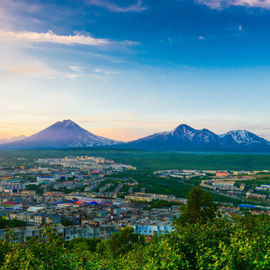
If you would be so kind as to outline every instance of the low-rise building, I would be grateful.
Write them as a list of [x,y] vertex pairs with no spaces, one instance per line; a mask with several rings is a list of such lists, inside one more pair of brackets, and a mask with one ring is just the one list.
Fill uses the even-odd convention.
[[18,210],[22,209],[22,204],[17,202],[11,201],[8,201],[0,203],[0,207],[1,209],[12,210]]
[[162,235],[164,235],[172,231],[172,226],[167,224],[163,224],[161,223],[160,225],[142,224],[138,224],[133,226],[134,230],[134,232],[145,236],[147,239],[148,240],[152,239],[155,234],[159,236]]
[[249,192],[247,192],[246,195],[247,198],[253,198],[257,199],[264,200],[268,197],[267,196],[266,194],[261,194]]

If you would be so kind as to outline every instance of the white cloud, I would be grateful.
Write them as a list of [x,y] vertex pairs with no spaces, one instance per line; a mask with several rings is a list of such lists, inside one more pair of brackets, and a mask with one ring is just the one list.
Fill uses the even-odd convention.
[[147,8],[142,6],[142,0],[137,0],[137,2],[131,5],[127,6],[120,6],[107,0],[90,0],[87,2],[91,5],[101,7],[109,10],[116,13],[133,12],[140,12],[145,10]]
[[31,3],[27,3],[23,1],[19,0],[0,0],[0,28],[3,29],[11,29],[12,26],[16,26],[19,24],[20,26],[25,25],[31,25],[31,26],[35,23],[40,22],[37,18],[33,18],[33,16],[32,15],[40,11],[41,11],[42,7],[39,5]]
[[40,10],[41,8],[39,5],[31,3],[25,3],[24,1],[16,0],[1,0],[1,8],[6,9],[4,10],[9,10],[13,12],[16,11],[22,11],[28,13],[34,13]]
[[46,32],[48,33],[29,32],[25,31],[23,32],[1,31],[0,32],[0,39],[5,40],[14,40],[30,42],[38,42],[55,43],[69,45],[77,44],[93,46],[99,46],[111,44],[112,42],[106,39],[95,38],[90,36],[91,35],[83,35],[79,33],[77,33],[73,35],[58,35],[51,31]]
[[206,38],[203,36],[199,36],[198,39],[200,40],[204,40]]
[[62,71],[54,69],[43,63],[29,63],[31,64],[24,65],[12,66],[5,68],[1,68],[0,71],[0,77],[5,76],[21,76],[30,76],[36,78],[48,78],[52,79],[62,77],[70,79],[74,79],[79,77],[80,76],[78,73],[74,73]]
[[232,6],[239,6],[248,7],[261,8],[270,9],[270,0],[195,0],[200,4],[205,5],[213,9],[221,9]]
[[70,67],[71,70],[76,72],[81,73],[83,70],[84,69],[80,66],[72,65]]
[[63,66],[57,68],[42,61],[33,57],[25,55],[21,55],[17,53],[16,56],[11,57],[7,57],[7,59],[1,59],[3,60],[0,65],[0,78],[9,78],[15,76],[23,78],[45,78],[49,79],[62,78],[74,79],[80,77],[78,76],[83,76],[82,70],[79,71],[80,67],[76,66],[70,66],[69,69]]
[[120,73],[117,71],[106,70],[97,68],[93,71],[96,73],[101,73],[109,75],[118,74]]
[[1,61],[0,66],[0,78],[7,78],[9,79],[14,76],[27,78],[31,77],[38,78],[44,77],[49,78],[53,78],[59,76],[60,71],[56,70],[56,68],[35,57],[22,53],[18,50],[14,53],[13,50],[17,49],[11,46],[11,53],[7,53],[8,48],[5,46],[0,46],[0,50],[4,50],[0,54]]

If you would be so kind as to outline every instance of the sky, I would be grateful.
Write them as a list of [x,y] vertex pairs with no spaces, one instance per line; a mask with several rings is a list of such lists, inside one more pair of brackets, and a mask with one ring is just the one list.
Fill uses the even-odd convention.
[[43,129],[57,121],[71,119],[93,133],[113,139],[127,141],[162,131],[170,130],[182,123],[188,124],[197,129],[207,128],[217,133],[222,133],[235,129],[246,129],[270,140],[270,0],[106,0],[0,0],[0,139],[23,135],[30,135]]

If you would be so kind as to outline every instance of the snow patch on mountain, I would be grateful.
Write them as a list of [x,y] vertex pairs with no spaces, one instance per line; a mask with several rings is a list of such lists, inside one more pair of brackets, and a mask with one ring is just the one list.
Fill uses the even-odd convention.
[[219,136],[223,139],[226,135],[227,137],[229,136],[238,144],[259,144],[266,141],[265,139],[261,138],[254,134],[246,130],[234,130]]
[[178,126],[173,130],[171,131],[171,135],[174,136],[180,136],[185,138],[189,140],[190,141],[192,141],[193,137],[200,131],[198,130],[196,130],[189,126],[185,124],[182,124]]

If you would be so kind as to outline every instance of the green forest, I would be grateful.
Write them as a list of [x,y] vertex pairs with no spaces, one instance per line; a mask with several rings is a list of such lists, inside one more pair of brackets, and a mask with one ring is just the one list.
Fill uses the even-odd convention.
[[83,148],[81,149],[43,150],[0,151],[0,158],[4,158],[16,160],[19,157],[27,158],[29,160],[17,162],[18,164],[27,166],[30,160],[37,158],[60,158],[66,156],[79,156],[83,155],[94,156],[99,156],[111,159],[117,162],[132,165],[136,167],[140,170],[151,170],[180,169],[199,169],[236,170],[257,170],[270,169],[270,154],[250,153],[223,153],[207,152],[203,153],[181,152],[157,152],[136,150],[104,149],[99,149]]
[[174,231],[163,236],[154,236],[152,240],[146,241],[144,237],[134,233],[132,228],[126,227],[118,233],[114,233],[107,240],[76,238],[70,241],[63,241],[61,237],[55,234],[52,227],[47,227],[39,239],[33,238],[25,242],[15,242],[12,237],[12,232],[7,233],[6,239],[0,241],[0,269],[53,269],[57,270],[94,269],[106,270],[113,269],[155,270],[162,269],[176,270],[183,269],[239,269],[243,270],[254,269],[270,269],[270,217],[266,215],[255,216],[248,214],[244,216],[221,217],[218,213],[218,205],[213,202],[210,194],[198,188],[194,188],[189,192],[187,204],[179,208],[181,214],[174,222]]

